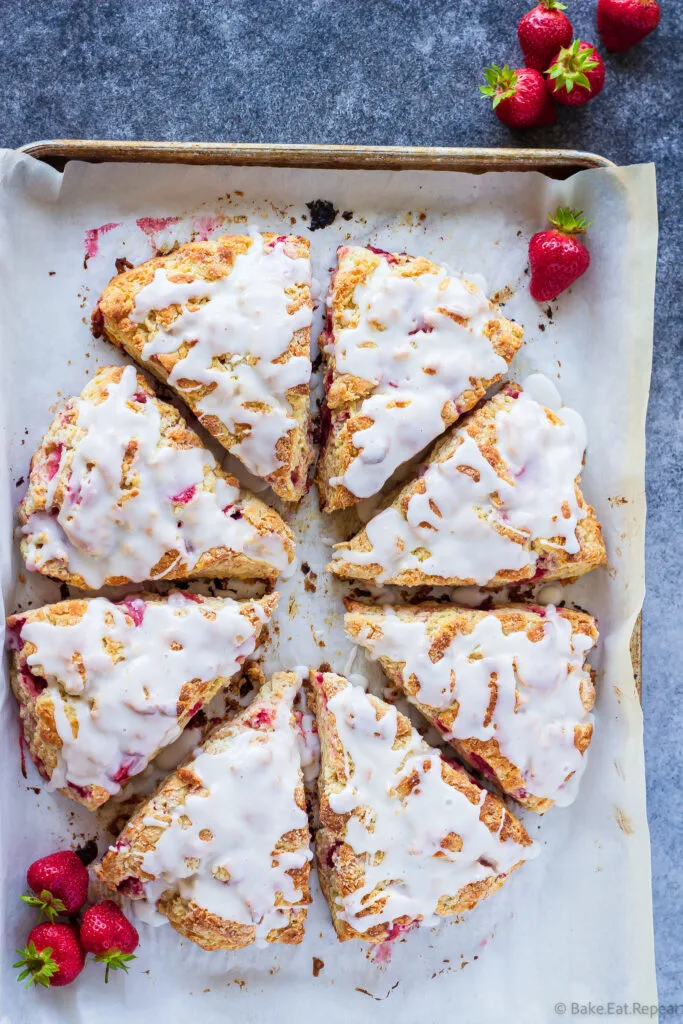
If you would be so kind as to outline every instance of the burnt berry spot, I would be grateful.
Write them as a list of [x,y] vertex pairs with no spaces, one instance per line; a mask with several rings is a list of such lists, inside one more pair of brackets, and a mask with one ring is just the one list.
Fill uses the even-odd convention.
[[91,838],[81,846],[76,848],[75,853],[86,867],[96,859],[98,852],[97,842]]
[[98,305],[93,312],[91,319],[91,330],[94,337],[99,338],[102,336],[104,328],[104,317]]
[[339,211],[334,206],[330,200],[316,199],[305,204],[309,210],[311,218],[310,229],[312,231],[325,228],[333,223]]

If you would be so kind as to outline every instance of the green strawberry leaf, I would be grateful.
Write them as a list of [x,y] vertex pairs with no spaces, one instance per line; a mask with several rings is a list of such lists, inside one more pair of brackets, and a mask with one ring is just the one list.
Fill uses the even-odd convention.
[[23,968],[17,978],[20,982],[28,978],[26,986],[27,990],[33,984],[49,987],[51,978],[59,969],[58,965],[52,957],[52,947],[45,947],[42,951],[37,950],[34,943],[30,942],[26,948],[14,950],[20,956],[20,960],[13,964],[13,968]]
[[567,93],[571,93],[575,86],[582,86],[590,91],[591,85],[586,73],[599,66],[599,61],[595,56],[594,49],[580,49],[581,40],[576,39],[569,46],[560,50],[554,63],[548,68],[546,73],[554,85],[554,91],[564,88]]
[[52,895],[48,890],[44,889],[39,895],[29,894],[22,895],[21,899],[30,906],[39,908],[39,922],[45,917],[49,922],[53,922],[58,914],[62,914],[66,913],[66,909],[62,901]]
[[568,207],[558,207],[553,215],[549,214],[548,219],[556,228],[564,234],[571,235],[579,234],[585,232],[593,222],[586,219],[582,210],[574,210]]
[[135,954],[126,954],[115,948],[103,954],[99,954],[94,958],[95,962],[106,963],[105,976],[105,983],[108,983],[110,969],[113,970],[122,970],[127,973],[129,969],[129,963],[136,958]]
[[484,74],[487,84],[478,88],[482,95],[493,99],[492,110],[496,108],[502,100],[511,98],[515,93],[515,89],[517,82],[517,73],[505,64],[503,67],[493,64],[484,70]]

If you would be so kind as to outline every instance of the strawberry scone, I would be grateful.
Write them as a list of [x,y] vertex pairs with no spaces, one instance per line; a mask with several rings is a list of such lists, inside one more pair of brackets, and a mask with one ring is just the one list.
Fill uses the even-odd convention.
[[283,499],[297,502],[306,491],[308,470],[313,457],[310,435],[309,384],[310,380],[311,272],[308,241],[302,237],[252,233],[184,244],[171,253],[146,262],[113,278],[102,294],[93,315],[93,327],[161,380],[168,383],[195,413],[204,427],[256,475],[265,478]]
[[335,674],[311,672],[321,748],[321,771],[319,782],[321,827],[316,836],[316,853],[320,880],[339,940],[360,939],[372,943],[390,942],[415,927],[434,927],[442,917],[462,913],[499,889],[511,872],[538,852],[522,825],[496,796],[477,785],[464,770],[446,762],[395,708]]
[[195,714],[238,674],[242,662],[255,651],[262,631],[276,607],[278,594],[242,602],[178,591],[165,597],[149,594],[134,595],[116,604],[102,597],[73,599],[16,614],[7,619],[11,660],[10,681],[19,706],[26,743],[40,773],[52,788],[94,810],[120,791],[129,778],[140,773],[162,748],[174,741]]
[[[391,504],[375,515],[353,539],[339,545],[328,570],[340,577],[403,585],[474,585],[496,587],[532,580],[574,579],[607,561],[601,528],[592,507],[586,504],[579,486],[586,440],[585,425],[579,413],[564,407],[549,380],[533,378],[528,381],[529,391],[512,382],[466,418],[436,445],[421,473],[401,489]],[[547,407],[532,395],[541,392],[559,411]]]
[[485,294],[483,280],[470,281],[422,257],[388,253],[371,247],[343,246],[338,249],[338,264],[329,288],[326,329],[319,340],[326,364],[325,399],[322,414],[322,450],[316,477],[324,512],[344,508],[377,493],[397,468],[417,454],[483,397],[487,388],[499,380],[522,342],[522,327],[504,318]]
[[145,378],[131,367],[103,367],[79,396],[63,403],[31,463],[29,487],[18,511],[22,532],[21,550],[28,568],[84,589],[156,579],[186,579],[202,577],[275,578],[294,559],[294,535],[278,514],[241,487],[235,478],[223,470],[172,405],[159,401]]
[[542,814],[554,804],[567,807],[575,799],[593,732],[594,685],[592,672],[585,662],[598,637],[596,622],[589,614],[552,606],[510,605],[486,611],[433,602],[406,606],[374,605],[348,600],[344,626],[349,636],[379,662],[389,678],[472,767],[525,807]]
[[310,842],[296,724],[291,705],[302,681],[295,671],[275,674],[248,708],[235,718],[216,727],[196,751],[162,784],[156,793],[130,821],[96,868],[97,875],[112,890],[138,900],[145,900],[168,918],[174,929],[206,950],[237,949],[253,944],[263,947],[267,943],[299,944],[302,940],[309,894]]

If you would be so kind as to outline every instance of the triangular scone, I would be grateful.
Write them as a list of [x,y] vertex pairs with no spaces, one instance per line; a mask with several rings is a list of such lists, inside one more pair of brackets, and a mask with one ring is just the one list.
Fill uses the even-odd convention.
[[175,741],[192,717],[236,674],[245,658],[252,654],[277,603],[277,595],[241,602],[177,591],[165,598],[150,594],[134,595],[116,604],[104,598],[73,599],[16,614],[8,619],[12,687],[19,704],[25,739],[39,772],[50,782],[50,786],[94,811],[122,788],[129,778],[140,773],[162,748]]
[[313,452],[309,434],[310,331],[312,312],[309,243],[305,238],[254,233],[189,243],[113,278],[100,298],[93,316],[93,327],[176,391],[218,441],[242,460],[252,473],[265,478],[283,499],[296,502],[304,495]]
[[523,806],[542,814],[554,804],[567,807],[576,796],[593,730],[594,687],[592,673],[584,661],[598,639],[596,621],[588,614],[564,608],[512,605],[484,611],[447,604],[429,603],[405,606],[376,606],[348,600],[344,626],[349,636],[365,648],[422,714],[430,720],[468,763]]
[[275,674],[249,707],[237,717],[216,727],[188,760],[165,781],[149,802],[131,819],[95,871],[108,888],[136,899],[145,899],[164,915],[178,932],[207,950],[273,943],[297,944],[302,941],[309,894],[310,842],[297,735],[292,703],[301,681],[296,672]]
[[323,447],[316,476],[323,510],[330,513],[377,493],[399,465],[413,457],[481,399],[489,386],[499,380],[522,342],[522,327],[504,318],[482,289],[485,283],[468,281],[422,257],[387,253],[366,246],[339,247],[338,265],[331,282],[327,310],[327,324],[320,343],[326,361],[325,400],[322,415]]
[[401,489],[391,504],[375,515],[351,541],[339,545],[328,570],[340,577],[404,585],[475,585],[497,587],[529,580],[574,579],[606,561],[600,525],[591,506],[586,505],[579,486],[585,443],[585,425],[574,410],[551,411],[516,384],[510,384],[452,429],[434,448],[423,472]]
[[222,470],[172,405],[159,401],[145,378],[130,366],[102,368],[79,397],[64,402],[31,462],[29,487],[18,511],[23,536],[21,548],[27,567],[84,589],[156,579],[187,579],[201,577],[273,578],[295,558],[293,534],[276,512],[239,486],[237,479]]
[[415,926],[433,927],[442,917],[464,912],[501,887],[508,875],[538,851],[524,829],[499,798],[478,786],[463,769],[451,765],[421,738],[408,719],[388,704],[335,674],[311,672],[321,749],[321,771],[319,782],[321,827],[316,836],[316,853],[320,880],[340,941],[354,938],[376,943],[394,939]]

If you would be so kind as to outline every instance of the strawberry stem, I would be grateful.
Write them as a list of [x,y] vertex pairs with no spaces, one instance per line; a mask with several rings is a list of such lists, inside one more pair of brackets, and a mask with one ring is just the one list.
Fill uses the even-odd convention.
[[16,949],[16,953],[20,956],[20,960],[13,964],[13,968],[23,968],[17,979],[20,982],[28,978],[26,986],[27,990],[33,984],[49,987],[51,978],[59,969],[58,965],[52,957],[52,947],[46,947],[39,952],[34,943],[30,942],[24,949]]
[[129,970],[129,963],[136,958],[135,954],[126,954],[115,948],[103,954],[99,954],[94,958],[96,962],[105,963],[105,983],[108,983],[110,970],[122,970],[126,972]]
[[45,917],[49,922],[53,922],[58,915],[66,913],[66,909],[62,901],[51,894],[48,889],[43,889],[39,895],[35,895],[30,893],[22,895],[21,899],[30,906],[35,907],[39,909],[39,922]]
[[548,219],[561,233],[568,235],[575,235],[584,233],[593,222],[586,219],[583,214],[583,210],[573,210],[568,207],[558,207],[553,215],[549,214]]
[[554,63],[548,68],[547,73],[554,86],[554,92],[564,87],[567,93],[572,92],[575,86],[581,86],[590,90],[590,81],[585,73],[599,66],[599,62],[595,57],[593,48],[582,48],[582,40],[576,39],[567,47],[561,48]]
[[540,0],[540,5],[546,9],[550,11],[555,10],[563,11],[567,9],[567,5],[556,0]]
[[480,94],[493,99],[492,107],[494,111],[501,101],[514,96],[517,82],[517,72],[505,64],[502,68],[494,63],[483,71],[487,84],[480,87]]

